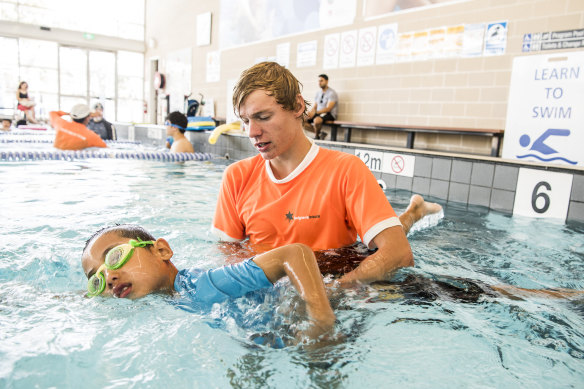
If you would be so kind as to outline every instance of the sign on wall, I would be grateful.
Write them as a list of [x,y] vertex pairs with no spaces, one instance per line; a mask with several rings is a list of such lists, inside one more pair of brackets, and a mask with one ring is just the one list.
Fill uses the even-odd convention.
[[166,58],[166,72],[167,76],[166,83],[166,91],[169,95],[169,112],[176,111],[185,112],[185,107],[184,96],[192,94],[191,86],[191,82],[192,64],[191,66],[192,57],[190,48],[186,48],[186,49],[175,51],[168,54]]
[[339,59],[340,33],[335,33],[326,35],[324,39],[323,60],[323,69],[335,69],[338,67]]
[[206,73],[206,82],[216,82],[220,81],[220,72],[221,68],[220,57],[220,51],[207,52]]
[[289,67],[290,57],[290,42],[286,42],[284,43],[278,44],[276,47],[276,62],[282,66],[287,67]]
[[311,40],[313,41],[304,42],[297,44],[297,61],[296,65],[298,68],[315,66],[317,58],[317,40]]
[[503,55],[505,52],[507,41],[507,21],[501,22],[489,23],[486,29],[484,49],[484,55],[488,56],[493,55]]
[[549,50],[558,50],[567,49],[572,50],[584,47],[584,29],[579,29],[575,30],[569,30],[546,32],[524,34],[523,39],[522,52],[529,52]]
[[207,12],[202,14],[197,15],[197,46],[210,45],[211,41],[211,12]]
[[584,166],[584,155],[582,148],[584,141],[584,51],[558,54],[518,57],[514,59],[510,88],[503,157],[538,162],[545,162],[575,166]]
[[570,195],[572,187],[573,175],[569,174],[523,168],[520,167],[513,211],[514,215],[565,220],[567,215],[569,205]]
[[397,34],[398,28],[396,23],[379,26],[378,32],[377,42],[376,59],[376,64],[384,64],[393,63],[395,60],[395,56],[397,45]]
[[415,164],[415,157],[410,155],[405,155],[360,149],[356,149],[354,154],[363,161],[372,172],[380,172],[397,175],[413,177]]
[[359,30],[359,35],[357,55],[357,66],[364,66],[373,65],[375,61],[375,54],[377,31],[377,27],[373,26]]
[[341,34],[340,49],[340,55],[339,64],[341,68],[355,67],[358,38],[358,34],[357,30],[352,30],[350,31],[346,31]]

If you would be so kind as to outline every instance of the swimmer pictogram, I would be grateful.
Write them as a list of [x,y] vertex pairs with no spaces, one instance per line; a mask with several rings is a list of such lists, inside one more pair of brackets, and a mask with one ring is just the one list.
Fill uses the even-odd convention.
[[385,29],[380,35],[379,44],[381,48],[386,49],[392,48],[395,44],[396,39],[394,31],[391,29]]
[[[519,142],[520,145],[525,148],[529,147],[529,151],[533,151],[548,156],[546,155],[558,154],[558,151],[545,143],[548,138],[554,136],[568,137],[571,133],[569,129],[555,129],[549,128],[532,143],[529,134],[524,134],[520,137]],[[549,158],[545,158],[539,155],[533,153],[529,153],[524,155],[516,155],[517,158],[521,159],[529,157],[532,157],[545,162],[560,160],[573,165],[577,165],[577,161],[572,161],[560,156],[557,156]]]

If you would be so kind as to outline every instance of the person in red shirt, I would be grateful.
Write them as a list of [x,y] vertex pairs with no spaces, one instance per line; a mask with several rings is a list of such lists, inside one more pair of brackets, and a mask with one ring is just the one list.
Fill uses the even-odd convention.
[[358,235],[369,248],[379,249],[364,260],[357,268],[341,277],[340,282],[345,285],[357,282],[369,282],[383,278],[387,273],[400,267],[413,266],[413,257],[406,235],[412,225],[426,214],[437,212],[442,208],[437,204],[425,202],[421,196],[415,195],[407,211],[398,218],[372,173],[358,157],[337,151],[322,149],[304,135],[303,124],[308,105],[300,93],[300,84],[290,71],[274,62],[262,62],[244,71],[234,89],[233,106],[259,155],[233,163],[225,171],[212,228],[213,232],[223,241],[240,241],[248,238],[251,243],[273,248],[288,243],[303,243],[315,250],[339,248],[354,244]]

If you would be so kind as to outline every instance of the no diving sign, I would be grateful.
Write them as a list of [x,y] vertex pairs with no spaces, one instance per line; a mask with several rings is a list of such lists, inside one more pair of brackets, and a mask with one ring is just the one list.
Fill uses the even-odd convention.
[[392,158],[390,165],[391,169],[394,174],[399,174],[403,172],[405,168],[405,162],[403,157],[399,155],[397,155]]
[[383,172],[398,175],[404,176],[413,177],[415,161],[415,156],[396,154],[388,153],[384,153],[384,161]]

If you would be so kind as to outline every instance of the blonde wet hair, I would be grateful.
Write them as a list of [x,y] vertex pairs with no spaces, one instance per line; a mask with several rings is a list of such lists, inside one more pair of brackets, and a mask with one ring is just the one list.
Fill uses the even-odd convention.
[[[241,105],[250,94],[257,90],[264,90],[269,96],[273,96],[278,104],[282,106],[285,110],[295,111],[299,108],[297,98],[301,91],[302,84],[297,79],[289,70],[275,62],[261,62],[243,71],[237,83],[234,88],[233,99],[233,105],[234,113],[239,116],[239,110]],[[303,99],[305,106],[303,115],[306,116],[309,105],[307,101]]]

